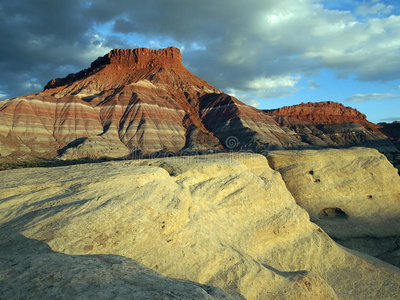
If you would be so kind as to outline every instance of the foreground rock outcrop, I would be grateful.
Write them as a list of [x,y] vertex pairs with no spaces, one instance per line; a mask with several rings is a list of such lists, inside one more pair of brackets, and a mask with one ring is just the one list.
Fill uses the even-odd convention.
[[389,250],[400,234],[400,178],[397,170],[389,162],[384,155],[380,154],[377,150],[365,148],[355,148],[351,149],[336,150],[278,151],[271,152],[268,157],[271,167],[280,172],[287,186],[297,203],[309,213],[311,220],[323,228],[329,235],[342,244],[348,247],[377,256],[382,255]]
[[131,259],[114,255],[68,255],[54,252],[45,243],[29,239],[17,233],[12,234],[1,232],[0,237],[0,265],[1,299],[8,299],[154,299],[235,299],[218,288],[186,281],[167,278]]
[[[50,258],[61,265],[71,259],[86,260],[91,264],[88,270],[104,269],[102,264],[112,265],[112,278],[124,277],[128,265],[138,262],[164,276],[180,280],[194,281],[214,288],[183,282],[181,286],[196,287],[195,294],[210,297],[227,294],[233,298],[260,299],[359,299],[396,298],[400,291],[400,270],[375,258],[350,251],[338,245],[319,227],[309,221],[309,214],[296,203],[278,172],[271,169],[264,156],[252,154],[227,154],[223,155],[194,156],[104,163],[52,168],[36,168],[0,172],[0,234],[8,238],[0,240],[10,249],[5,255],[8,261],[16,261],[18,255],[26,255],[33,259],[32,267],[45,265],[49,249],[59,253]],[[7,280],[7,284],[0,283],[0,292],[20,289],[24,278],[19,275],[24,265],[5,262],[1,271],[0,280]],[[14,247],[22,239],[40,244],[41,249]],[[59,276],[50,271],[43,284],[49,281],[58,286]],[[134,279],[134,286],[144,279]],[[33,288],[30,295],[41,292]],[[123,296],[114,289],[116,297]],[[110,254],[127,257],[109,257]],[[65,271],[75,272],[73,267]],[[132,282],[126,279],[124,284]]]

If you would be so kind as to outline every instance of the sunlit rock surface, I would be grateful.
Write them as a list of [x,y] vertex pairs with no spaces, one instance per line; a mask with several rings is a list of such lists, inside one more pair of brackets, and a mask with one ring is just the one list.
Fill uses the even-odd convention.
[[384,155],[373,149],[365,148],[351,148],[353,149],[336,150],[278,151],[271,152],[268,157],[271,167],[280,172],[287,187],[298,204],[308,212],[312,221],[319,225],[331,236],[344,245],[374,255],[378,256],[388,251],[400,233],[400,178],[397,171]]
[[[17,255],[38,255],[33,261],[45,259],[40,257],[51,250],[59,253],[52,258],[62,264],[72,259],[95,261],[89,268],[95,275],[97,267],[104,271],[104,265],[112,264],[113,278],[124,278],[127,267],[135,261],[170,278],[191,281],[221,289],[233,298],[260,299],[361,299],[396,298],[400,292],[400,270],[368,255],[353,253],[338,245],[319,227],[309,220],[309,214],[297,204],[282,178],[280,173],[271,169],[264,156],[250,154],[225,154],[219,155],[176,157],[160,159],[112,162],[52,168],[36,168],[0,172],[0,233],[8,238],[1,242],[29,240],[40,244],[41,249],[19,248],[7,254],[12,260]],[[7,278],[7,285],[0,284],[0,289],[20,289],[23,281],[15,270],[23,267],[5,262],[1,279]],[[219,290],[197,285],[195,292],[205,296],[221,295]],[[44,281],[51,280],[56,287],[60,284],[57,276],[50,270]],[[108,258],[108,255],[118,255],[126,258]],[[33,288],[32,295],[41,292]]]

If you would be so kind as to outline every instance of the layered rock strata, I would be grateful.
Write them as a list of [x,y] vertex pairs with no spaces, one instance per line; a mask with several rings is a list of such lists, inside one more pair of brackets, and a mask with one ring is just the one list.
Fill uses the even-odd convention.
[[[389,157],[400,155],[393,144],[381,131],[382,126],[372,123],[367,120],[365,115],[350,107],[346,107],[339,103],[328,101],[315,103],[310,102],[297,105],[284,107],[272,110],[265,110],[264,112],[271,116],[287,133],[297,137],[312,148],[343,147],[351,147],[358,146],[375,148],[384,153]],[[395,160],[391,159],[392,163]]]
[[[35,156],[56,156],[58,150],[66,146],[70,143],[82,137],[95,136],[102,133],[102,128],[101,121],[98,114],[93,107],[78,97],[74,96],[65,96],[62,101],[50,96],[40,95],[31,95],[0,102],[0,136],[2,136],[4,151],[5,156],[14,152],[21,155],[25,154]],[[115,147],[127,148],[121,143],[115,143]]]
[[[0,128],[1,155],[19,157],[23,154],[30,156],[53,157],[58,154],[65,159],[72,159],[84,157],[97,158],[104,156],[115,157],[124,157],[130,154],[150,155],[156,152],[207,151],[219,149],[260,148],[280,147],[287,144],[303,144],[283,132],[274,120],[258,111],[225,94],[185,69],[181,62],[181,55],[179,49],[172,47],[160,50],[143,49],[115,49],[92,63],[90,68],[62,79],[53,79],[46,86],[44,91],[38,94],[11,99],[0,104],[0,119],[4,125]],[[238,141],[233,147],[227,146],[226,141],[231,136]]]
[[154,156],[158,153],[204,153],[222,150],[249,150],[261,153],[276,149],[302,149],[306,148],[362,146],[374,147],[397,158],[397,148],[378,130],[379,126],[367,121],[364,115],[355,110],[333,102],[311,103],[264,112],[249,106],[217,89],[188,71],[182,64],[180,51],[175,46],[159,50],[153,50],[145,48],[131,49],[115,49],[94,61],[89,68],[63,78],[52,79],[41,93],[7,100],[0,103],[0,155],[13,160],[31,157],[72,159],[109,157],[113,158]]
[[214,94],[207,95],[201,99],[200,106],[200,116],[206,127],[218,137],[227,149],[232,150],[252,150],[258,152],[274,149],[291,148],[300,148],[308,145],[288,134],[280,128],[275,120],[261,111],[250,106],[246,105],[237,99],[226,94]]

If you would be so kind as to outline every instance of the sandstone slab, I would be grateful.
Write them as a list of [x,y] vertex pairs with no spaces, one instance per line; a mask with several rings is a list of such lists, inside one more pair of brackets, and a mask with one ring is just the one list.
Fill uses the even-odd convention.
[[52,168],[36,168],[0,172],[0,230],[3,235],[18,235],[48,245],[52,250],[69,256],[118,255],[131,259],[170,278],[192,281],[221,289],[232,297],[254,299],[368,299],[396,297],[400,292],[400,273],[398,269],[369,256],[359,256],[337,245],[323,230],[309,221],[309,215],[295,201],[278,172],[272,170],[263,156],[247,154],[225,154],[100,163]]
[[1,297],[5,299],[178,299],[235,299],[218,288],[186,281],[167,278],[131,259],[114,255],[68,255],[52,251],[45,243],[29,239],[17,233],[5,235],[2,231],[0,243],[0,287]]
[[340,240],[344,245],[376,255],[384,253],[400,233],[400,178],[397,171],[384,155],[373,149],[365,148],[354,148],[350,149],[307,150],[303,151],[274,151],[267,156],[272,168],[280,172],[287,186],[297,203],[309,213],[311,220],[320,226],[332,237]]

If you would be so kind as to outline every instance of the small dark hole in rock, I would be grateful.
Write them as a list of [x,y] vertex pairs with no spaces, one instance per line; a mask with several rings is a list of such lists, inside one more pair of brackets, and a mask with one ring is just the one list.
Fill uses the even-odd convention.
[[310,170],[309,173],[310,175],[314,175],[314,171],[312,170]]
[[371,199],[374,197],[372,195],[368,195],[368,198]]
[[322,219],[347,219],[348,217],[348,216],[342,209],[338,208],[325,208],[324,210],[323,208],[319,214],[319,218]]
[[307,290],[311,290],[311,283],[310,282],[305,280],[304,283],[304,284],[307,289]]
[[165,225],[162,225],[161,228],[164,229],[165,227]]
[[318,183],[321,182],[320,179],[314,179],[314,182]]

